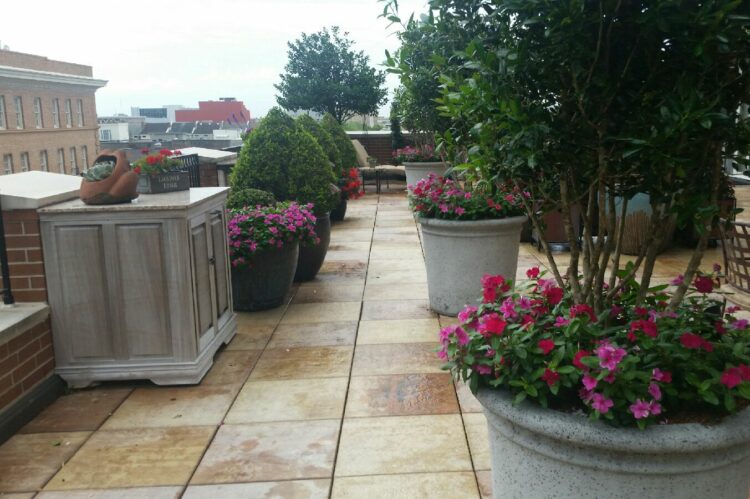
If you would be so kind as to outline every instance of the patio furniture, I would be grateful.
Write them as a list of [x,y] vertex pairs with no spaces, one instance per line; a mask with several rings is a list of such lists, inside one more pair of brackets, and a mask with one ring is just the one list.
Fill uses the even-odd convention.
[[724,264],[727,283],[737,289],[746,293],[750,293],[750,223],[745,222],[721,220],[720,225],[722,237],[722,247],[724,258]]
[[363,191],[365,189],[367,179],[372,179],[378,195],[381,191],[382,182],[386,180],[386,186],[390,189],[390,180],[395,180],[406,179],[405,169],[402,165],[396,166],[387,164],[383,165],[377,165],[377,161],[369,155],[362,144],[357,140],[353,138],[352,142],[357,154],[358,168],[362,177]]

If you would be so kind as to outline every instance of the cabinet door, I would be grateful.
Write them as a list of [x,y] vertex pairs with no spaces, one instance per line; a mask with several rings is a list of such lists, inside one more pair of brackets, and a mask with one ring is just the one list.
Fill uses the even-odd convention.
[[214,210],[209,215],[209,224],[211,228],[212,243],[213,249],[213,267],[212,269],[216,286],[216,302],[217,306],[216,317],[220,324],[223,324],[222,318],[230,309],[231,294],[228,261],[228,249],[227,244],[225,215],[223,210]]
[[190,226],[191,261],[193,280],[194,304],[198,337],[199,351],[203,350],[213,338],[216,332],[215,278],[212,274],[213,246],[211,240],[211,228],[206,213],[192,218]]

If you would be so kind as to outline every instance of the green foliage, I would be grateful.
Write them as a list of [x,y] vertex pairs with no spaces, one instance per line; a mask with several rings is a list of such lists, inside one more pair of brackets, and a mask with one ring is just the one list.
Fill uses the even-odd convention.
[[301,203],[314,203],[316,213],[323,213],[330,210],[338,201],[331,191],[331,186],[336,180],[327,158],[322,148],[309,133],[297,126],[294,120],[279,108],[272,108],[254,131],[246,138],[236,165],[232,171],[230,182],[233,189],[253,188],[271,192],[278,201],[296,200]]
[[391,144],[392,150],[395,150],[403,148],[406,145],[401,128],[401,124],[400,119],[398,115],[398,108],[392,102],[391,109],[390,117],[391,139]]
[[95,164],[87,171],[83,173],[83,177],[85,180],[90,182],[102,180],[108,178],[114,170],[116,163],[114,160],[103,160]]
[[280,93],[277,97],[277,102],[284,108],[290,110],[310,110],[333,115],[340,124],[357,114],[368,115],[377,113],[379,106],[386,102],[385,73],[369,67],[369,58],[362,51],[356,52],[352,49],[353,42],[347,38],[348,33],[341,33],[337,26],[310,35],[302,33],[301,38],[288,44],[288,60],[284,74],[280,75],[281,83],[275,86]]
[[356,152],[352,143],[341,124],[330,114],[325,114],[320,123],[323,128],[331,135],[340,153],[343,172],[358,165]]
[[297,118],[297,124],[311,135],[323,149],[332,165],[335,176],[339,178],[343,176],[343,167],[341,159],[341,155],[330,133],[311,117],[304,113]]
[[376,124],[372,126],[355,119],[351,119],[343,124],[344,131],[379,131],[383,129],[382,125]]
[[232,188],[226,202],[226,208],[230,210],[238,210],[246,207],[267,206],[271,206],[276,204],[276,200],[273,194],[270,192],[252,188],[238,189]]

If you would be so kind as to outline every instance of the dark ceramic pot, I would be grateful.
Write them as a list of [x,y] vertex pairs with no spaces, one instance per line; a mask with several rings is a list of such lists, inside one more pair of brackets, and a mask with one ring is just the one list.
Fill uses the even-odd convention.
[[336,222],[342,221],[344,220],[347,208],[347,199],[342,195],[341,199],[338,205],[331,211],[330,216],[330,222]]
[[284,244],[282,249],[265,249],[258,252],[253,258],[252,267],[231,268],[233,305],[235,310],[246,311],[254,311],[274,308],[282,305],[291,287],[295,273],[299,256],[299,242]]
[[316,245],[309,244],[300,246],[299,259],[296,273],[294,277],[294,282],[302,282],[309,281],[315,278],[325,259],[330,241],[331,226],[329,213],[317,216],[315,231],[320,239],[320,243]]

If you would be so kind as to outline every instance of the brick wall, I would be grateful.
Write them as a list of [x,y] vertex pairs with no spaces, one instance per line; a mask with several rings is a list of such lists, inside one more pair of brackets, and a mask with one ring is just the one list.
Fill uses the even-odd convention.
[[48,59],[47,57],[5,50],[0,50],[0,65],[28,69],[88,77],[92,77],[92,67],[78,64]]
[[218,181],[218,177],[217,168],[215,164],[202,163],[199,165],[200,185],[202,187],[215,187],[219,185]]
[[[44,273],[39,217],[36,210],[15,210],[3,212],[3,220],[5,227],[6,240],[12,291],[17,302],[47,302],[47,296],[46,279]],[[3,280],[0,276],[0,284]]]
[[0,411],[7,407],[41,382],[51,376],[54,370],[54,357],[49,317],[42,322],[33,326],[0,346]]

